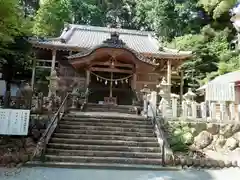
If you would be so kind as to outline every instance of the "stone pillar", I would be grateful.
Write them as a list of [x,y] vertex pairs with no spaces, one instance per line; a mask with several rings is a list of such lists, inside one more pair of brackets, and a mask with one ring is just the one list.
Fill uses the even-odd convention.
[[202,102],[200,106],[201,106],[201,115],[203,119],[206,119],[207,117],[206,106],[206,102]]
[[230,114],[229,120],[235,120],[236,118],[235,104],[233,103],[232,102],[229,106],[229,110]]
[[165,118],[171,119],[173,115],[172,115],[171,98],[171,94],[170,89],[171,85],[165,81],[165,79],[164,77],[162,81],[158,86],[157,84],[157,88],[161,88],[160,89],[159,95],[162,97],[160,104],[159,105],[159,109],[161,109],[161,106],[162,108],[164,103],[165,108],[164,112],[161,113],[165,115]]
[[148,106],[152,106],[148,108],[150,111],[149,115],[156,116],[157,114],[157,92],[156,91],[152,91],[150,97],[150,102],[149,100],[150,105]]
[[187,107],[187,116],[191,117],[196,116],[197,116],[196,113],[197,113],[196,110],[197,112],[196,106],[196,102],[194,105],[193,101],[194,103],[194,99],[196,96],[196,94],[192,92],[191,88],[189,88],[187,93],[183,96],[186,101]]
[[143,93],[143,99],[144,103],[143,114],[146,115],[147,115],[148,109],[148,101],[151,99],[148,99],[148,96],[150,92],[150,90],[147,85],[144,85],[144,88],[140,90],[142,91],[139,92]]
[[55,70],[56,58],[56,49],[53,49],[52,52],[52,58],[51,69],[51,73]]
[[193,101],[191,103],[192,117],[192,118],[196,119],[197,117],[197,102]]
[[225,117],[226,119],[225,113],[226,115],[226,106],[225,102],[221,102],[220,105],[220,120],[222,121],[226,120]]
[[171,96],[172,100],[172,104],[173,118],[177,118],[178,116],[178,102],[177,102],[179,98],[180,97],[176,94],[172,94]]
[[237,119],[236,117],[237,121],[240,121],[240,104],[238,104],[237,107]]
[[182,116],[183,118],[187,118],[188,114],[188,106],[186,101],[182,101]]
[[216,103],[212,102],[210,105],[210,119],[212,120],[216,120]]

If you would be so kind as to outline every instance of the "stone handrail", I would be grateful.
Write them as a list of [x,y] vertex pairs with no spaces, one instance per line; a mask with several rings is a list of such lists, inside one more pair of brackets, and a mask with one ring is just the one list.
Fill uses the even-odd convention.
[[162,127],[161,122],[161,120],[163,120],[160,115],[159,115],[157,111],[153,110],[155,109],[151,103],[151,100],[147,101],[147,112],[148,110],[147,116],[150,120],[151,118],[152,123],[154,126],[155,132],[156,132],[159,145],[162,151],[162,164],[163,166],[166,165],[166,161],[168,160],[170,154],[171,157],[173,154],[173,153],[167,140],[165,137],[163,132],[161,128]]
[[[214,122],[235,123],[235,122],[240,123],[240,105],[233,102],[203,102],[199,103],[194,100],[195,95],[190,89],[189,92],[185,94],[182,103],[179,99],[179,95],[173,94],[167,96],[163,93],[159,93],[162,98],[160,102],[157,102],[157,92],[153,91],[147,96],[151,97],[151,103],[154,107],[155,115],[158,111],[164,119],[169,120],[176,120],[179,118],[190,120],[202,120]],[[146,110],[146,105],[144,105],[144,113]]]

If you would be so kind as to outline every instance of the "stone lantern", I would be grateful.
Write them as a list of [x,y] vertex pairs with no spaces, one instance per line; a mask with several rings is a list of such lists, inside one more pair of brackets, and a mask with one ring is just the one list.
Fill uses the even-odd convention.
[[147,114],[148,109],[147,111],[148,108],[148,94],[151,92],[147,85],[144,85],[144,88],[139,91],[142,93],[143,93],[144,109],[143,111],[144,115],[148,115]]
[[50,73],[52,74],[48,77],[47,76],[47,80],[49,80],[49,93],[48,95],[49,97],[54,96],[55,98],[56,94],[56,93],[59,87],[58,88],[58,84],[59,78],[58,78],[56,70],[54,70]]
[[161,89],[160,90],[159,94],[162,98],[159,105],[159,109],[160,109],[164,117],[168,118],[172,118],[172,114],[171,101],[171,84],[167,83],[165,79],[165,78],[164,76],[160,84],[156,86],[158,87],[157,88]]
[[195,118],[196,118],[197,114],[196,116],[197,111],[196,102],[194,100],[196,96],[196,95],[197,94],[193,93],[191,88],[189,88],[187,93],[183,96],[186,101],[182,103],[184,113],[185,111],[184,116],[191,116]]
[[184,93],[184,97],[183,95],[184,99],[186,99],[186,101],[190,101],[189,102],[194,100],[194,99],[196,96],[196,94],[192,92],[192,89],[190,88],[188,88],[188,91],[185,95]]
[[75,88],[71,94],[72,96],[72,105],[71,109],[76,109],[78,104],[78,98],[80,95],[79,90],[77,87],[76,90]]

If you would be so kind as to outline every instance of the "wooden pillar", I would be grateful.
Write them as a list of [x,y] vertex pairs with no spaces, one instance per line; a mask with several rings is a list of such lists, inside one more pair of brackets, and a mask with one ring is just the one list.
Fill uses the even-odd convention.
[[32,90],[34,90],[35,79],[36,69],[36,61],[35,57],[34,57],[32,65],[32,71],[31,84]]
[[182,104],[183,98],[183,91],[184,81],[183,76],[183,72],[181,69],[180,74],[180,81],[181,79],[180,86],[180,104]]
[[90,81],[90,72],[87,68],[86,73],[86,89],[89,85]]
[[52,73],[55,69],[56,59],[56,49],[53,49],[52,52],[52,58],[51,71],[51,75]]
[[132,90],[136,90],[136,87],[137,75],[135,72],[132,77]]
[[167,66],[167,83],[171,85],[171,81],[172,67],[171,69],[172,64],[171,59],[168,59]]

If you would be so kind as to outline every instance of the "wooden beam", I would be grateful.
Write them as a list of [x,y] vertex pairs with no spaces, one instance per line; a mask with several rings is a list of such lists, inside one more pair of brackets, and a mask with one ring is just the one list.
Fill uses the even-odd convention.
[[104,68],[92,67],[88,70],[92,71],[96,71],[109,72],[124,73],[131,74],[134,72],[130,70],[125,70],[114,68]]
[[[108,62],[95,62],[91,63],[91,66],[99,65],[102,66],[111,66],[111,62],[107,61]],[[125,67],[134,68],[134,66],[130,64],[125,64],[117,62],[116,63],[115,61],[114,66],[119,67]]]

